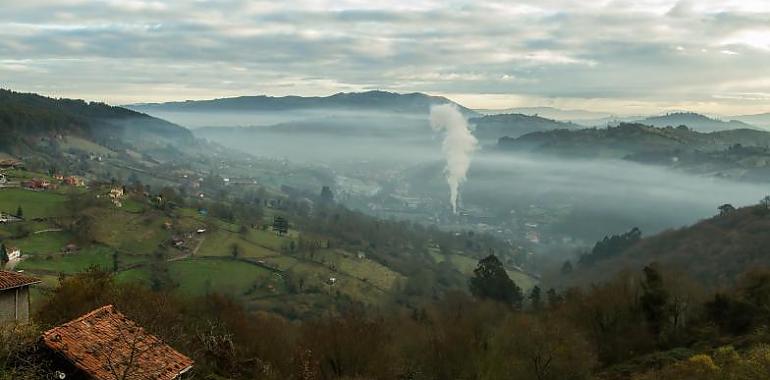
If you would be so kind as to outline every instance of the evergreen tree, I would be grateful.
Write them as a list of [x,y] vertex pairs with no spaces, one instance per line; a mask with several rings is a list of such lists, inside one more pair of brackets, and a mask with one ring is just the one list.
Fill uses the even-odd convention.
[[541,306],[542,306],[541,297],[541,288],[537,285],[532,288],[532,289],[528,298],[529,298],[531,306],[533,310],[540,310]]
[[470,281],[470,290],[472,294],[478,298],[485,299],[489,299],[510,304],[515,308],[520,309],[522,305],[523,298],[522,291],[508,275],[499,259],[494,255],[490,255],[485,258],[480,260]]
[[562,301],[562,297],[558,294],[554,288],[550,288],[546,293],[546,297],[547,301],[549,307],[555,307],[559,305]]
[[0,262],[4,265],[9,262],[9,258],[5,244],[0,244]]
[[329,186],[323,186],[321,192],[320,196],[322,201],[327,202],[333,202],[334,200],[334,195]]
[[118,254],[117,252],[113,252],[112,255],[112,269],[113,273],[117,273],[119,269],[119,265]]
[[666,317],[666,306],[668,303],[669,296],[663,285],[663,281],[662,277],[654,265],[649,265],[643,269],[645,278],[642,284],[642,295],[640,299],[641,307],[652,332],[657,336],[662,332]]
[[19,205],[17,208],[16,215],[17,217],[22,218],[23,216],[23,210],[21,206]]
[[286,218],[280,216],[276,216],[274,219],[273,224],[273,230],[278,232],[280,236],[281,235],[285,235],[288,231],[288,222]]

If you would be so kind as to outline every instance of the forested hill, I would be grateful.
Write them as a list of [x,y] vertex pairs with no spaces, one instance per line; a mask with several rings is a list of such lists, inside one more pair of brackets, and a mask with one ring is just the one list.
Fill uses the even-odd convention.
[[524,150],[572,156],[593,157],[609,157],[622,158],[632,154],[656,152],[690,151],[697,150],[714,151],[723,150],[735,145],[766,147],[770,145],[770,133],[751,129],[739,129],[706,133],[698,132],[684,126],[660,128],[636,123],[623,123],[615,127],[574,130],[563,129],[531,133],[518,138],[504,137],[498,140],[498,147],[504,150]]
[[397,112],[428,114],[430,106],[450,103],[455,105],[467,116],[479,116],[476,112],[451,101],[445,97],[433,96],[422,93],[412,93],[404,94],[382,91],[339,93],[325,97],[313,97],[291,96],[275,97],[262,95],[258,96],[245,96],[207,100],[140,104],[127,105],[128,108],[144,112],[170,111],[179,112],[201,112],[224,111],[255,112],[298,110],[339,110]]
[[685,274],[701,283],[705,287],[715,289],[732,286],[740,276],[751,270],[770,267],[770,255],[766,254],[770,243],[770,208],[765,200],[763,204],[737,209],[727,205],[722,206],[719,214],[688,227],[668,231],[636,241],[633,245],[603,255],[602,259],[592,260],[581,260],[583,263],[577,265],[577,270],[566,279],[578,283],[593,283],[605,280],[624,269],[637,270],[653,262],[668,270]]
[[72,134],[92,139],[107,140],[155,139],[160,138],[166,139],[170,142],[188,143],[193,140],[192,134],[186,129],[175,124],[127,109],[101,103],[70,99],[56,99],[30,93],[21,93],[0,88],[0,133],[3,143],[7,145],[38,134]]
[[471,119],[470,123],[476,126],[475,133],[476,137],[482,140],[496,140],[502,137],[518,137],[529,133],[546,131],[560,129],[576,129],[581,128],[578,124],[553,120],[534,115],[533,116],[516,113],[511,114],[505,114],[489,115]]
[[657,127],[663,127],[670,126],[674,127],[684,125],[697,131],[706,132],[735,129],[754,128],[756,127],[741,121],[735,120],[726,121],[710,118],[700,114],[689,112],[676,112],[658,116],[654,116],[639,120],[636,122]]

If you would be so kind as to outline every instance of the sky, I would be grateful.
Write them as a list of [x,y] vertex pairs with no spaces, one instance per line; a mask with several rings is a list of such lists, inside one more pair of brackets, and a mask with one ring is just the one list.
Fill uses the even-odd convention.
[[472,108],[504,108],[524,106],[549,106],[584,109],[631,115],[679,110],[728,115],[770,112],[770,0],[529,0],[507,1],[399,0],[381,1],[339,0],[264,1],[250,0],[187,0],[165,1],[121,0],[0,0],[0,87],[64,97],[73,97],[119,104],[248,95],[328,95],[333,93],[376,89],[403,92],[422,92],[446,96]]

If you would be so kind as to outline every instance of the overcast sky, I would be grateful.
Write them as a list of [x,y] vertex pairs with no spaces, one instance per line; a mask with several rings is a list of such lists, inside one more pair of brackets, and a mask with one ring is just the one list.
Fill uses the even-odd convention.
[[470,107],[483,108],[542,105],[610,111],[620,114],[648,113],[676,109],[686,109],[713,114],[770,113],[770,0],[704,0],[696,1],[628,0],[409,1],[300,1],[204,0],[153,1],[129,0],[0,0],[0,86],[17,90],[105,101],[115,104],[259,94],[278,95],[326,95],[337,92],[376,89],[446,95]]

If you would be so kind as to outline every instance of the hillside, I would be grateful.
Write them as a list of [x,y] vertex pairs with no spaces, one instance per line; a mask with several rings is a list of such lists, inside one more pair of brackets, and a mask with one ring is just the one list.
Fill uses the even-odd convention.
[[496,141],[502,137],[518,137],[530,133],[561,129],[575,129],[580,128],[577,124],[562,122],[534,115],[533,116],[518,113],[508,114],[489,115],[477,118],[473,118],[468,121],[475,126],[475,133],[476,137],[483,141],[488,140]]
[[519,107],[504,109],[500,109],[476,110],[486,115],[509,114],[520,114],[538,116],[559,121],[573,122],[585,125],[584,121],[588,121],[612,117],[613,115],[607,112],[591,111],[579,109],[563,109],[545,106],[538,107]]
[[652,262],[656,262],[668,270],[685,273],[698,281],[704,286],[712,289],[733,286],[738,278],[749,270],[770,267],[770,257],[765,250],[770,244],[770,210],[767,205],[758,205],[725,212],[687,227],[668,231],[643,239],[621,252],[614,252],[611,257],[586,266],[580,266],[570,280],[579,283],[599,282],[605,280],[624,269],[638,270]]
[[766,112],[768,113],[763,113],[751,115],[732,116],[732,119],[765,128],[770,128],[770,112]]
[[188,143],[193,141],[193,136],[188,130],[172,123],[124,108],[106,105],[107,104],[71,99],[56,99],[28,93],[21,93],[0,89],[0,144],[9,147],[22,141],[39,135],[72,135],[117,144],[129,141],[138,142],[155,142],[159,139],[172,143]]
[[670,153],[699,150],[710,151],[724,150],[734,145],[763,147],[770,146],[770,133],[751,129],[743,129],[703,133],[684,127],[655,127],[637,123],[622,123],[616,127],[583,129],[579,130],[557,130],[531,133],[517,138],[503,137],[498,142],[498,148],[505,150],[521,150],[569,156],[622,158],[634,154],[663,152]]
[[[216,292],[238,299],[250,308],[272,310],[290,317],[317,315],[324,308],[337,303],[353,302],[371,305],[387,304],[394,297],[419,298],[452,288],[462,289],[479,256],[493,247],[499,251],[502,243],[485,241],[483,236],[454,235],[398,222],[382,221],[335,206],[320,208],[316,215],[308,216],[303,209],[310,201],[263,189],[261,198],[254,198],[254,190],[222,188],[229,196],[227,201],[203,200],[184,197],[169,187],[161,191],[170,201],[163,202],[144,193],[142,186],[130,185],[118,204],[105,196],[114,186],[71,187],[63,185],[43,192],[14,188],[0,189],[0,211],[11,214],[20,207],[29,220],[0,225],[0,243],[22,249],[23,257],[14,267],[44,279],[43,291],[50,290],[60,274],[70,275],[82,272],[93,266],[112,272],[119,281],[143,283],[150,287],[193,296]],[[276,216],[288,218],[290,225],[287,234],[276,233],[270,226]],[[532,287],[536,280],[512,269],[509,274],[526,290]],[[11,171],[9,177],[30,175],[56,183],[55,179],[42,173]],[[207,185],[202,191],[214,191]],[[428,279],[439,279],[441,285]],[[329,294],[331,284],[335,294]]]
[[469,116],[477,116],[476,112],[457,104],[446,98],[418,93],[403,94],[383,91],[369,91],[357,93],[338,93],[330,96],[320,97],[285,96],[281,97],[263,96],[245,96],[207,100],[159,103],[149,103],[126,105],[127,108],[149,113],[161,111],[188,112],[213,112],[224,111],[255,112],[302,110],[339,110],[370,111],[427,114],[431,105],[451,103],[456,104],[463,113]]
[[653,116],[635,121],[637,123],[659,127],[666,127],[668,126],[675,127],[683,125],[700,132],[709,132],[736,129],[757,128],[742,121],[734,120],[724,121],[707,117],[700,114],[689,112],[676,112],[658,116]]

